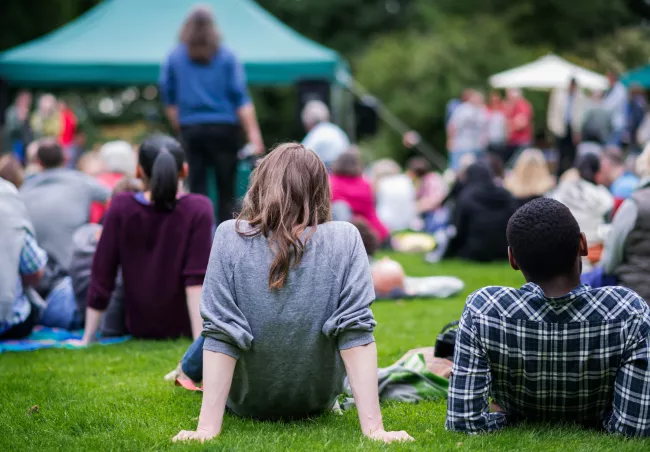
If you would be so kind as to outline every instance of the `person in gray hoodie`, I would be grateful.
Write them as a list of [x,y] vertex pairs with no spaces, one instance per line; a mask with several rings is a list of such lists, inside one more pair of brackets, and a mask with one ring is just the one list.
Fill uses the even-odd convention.
[[377,351],[372,332],[376,324],[370,306],[375,297],[367,256],[359,233],[351,223],[331,222],[330,190],[327,169],[315,153],[296,143],[279,145],[256,168],[239,218],[221,224],[216,233],[201,297],[201,314],[203,318],[203,356],[199,347],[194,347],[202,364],[204,388],[203,402],[197,431],[180,431],[174,440],[209,440],[220,434],[226,406],[236,415],[261,419],[295,419],[311,417],[331,410],[344,388],[344,379],[347,373],[357,407],[362,431],[369,438],[385,442],[412,440],[406,432],[388,432],[384,430],[378,396]]

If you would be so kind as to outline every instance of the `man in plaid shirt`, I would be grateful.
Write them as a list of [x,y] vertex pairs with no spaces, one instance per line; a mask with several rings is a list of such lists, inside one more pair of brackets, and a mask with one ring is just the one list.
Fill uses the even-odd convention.
[[552,199],[539,199],[526,204],[513,215],[507,229],[510,263],[515,270],[521,270],[528,283],[521,288],[489,287],[477,291],[468,298],[458,330],[452,375],[450,380],[446,429],[470,433],[494,431],[522,420],[535,421],[575,422],[583,425],[604,427],[608,432],[634,436],[650,436],[650,308],[634,291],[621,287],[592,288],[580,284],[581,257],[587,255],[587,240],[567,207]]

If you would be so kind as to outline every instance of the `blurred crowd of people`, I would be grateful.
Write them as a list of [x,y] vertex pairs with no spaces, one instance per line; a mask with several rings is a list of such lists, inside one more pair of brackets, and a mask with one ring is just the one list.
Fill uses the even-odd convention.
[[46,93],[39,96],[35,110],[33,106],[33,96],[31,92],[24,90],[18,93],[13,104],[9,107],[5,113],[3,145],[5,149],[12,150],[14,155],[21,163],[25,164],[27,160],[27,145],[35,140],[46,137],[55,137],[69,156],[68,163],[70,167],[74,167],[82,153],[85,142],[85,138],[78,127],[77,116],[64,100],[58,99],[52,94]]
[[[450,257],[478,261],[513,260],[506,231],[516,211],[539,198],[553,198],[532,205],[562,217],[567,207],[580,229],[570,240],[579,244],[569,260],[583,255],[583,274],[594,286],[621,283],[650,300],[650,119],[642,90],[628,89],[612,75],[610,91],[586,96],[574,79],[550,96],[547,126],[555,138],[555,160],[535,146],[533,108],[520,89],[490,93],[487,103],[480,91],[469,89],[449,103],[447,124],[449,168],[440,174],[423,157],[412,157],[403,168],[394,160],[384,159],[365,165],[361,153],[331,118],[327,105],[318,99],[307,102],[300,116],[307,134],[302,142],[278,145],[256,168],[245,199],[235,200],[234,179],[243,131],[252,157],[264,153],[264,144],[241,65],[234,54],[222,45],[210,11],[199,7],[188,16],[179,42],[161,69],[161,91],[170,123],[181,140],[163,135],[150,136],[137,147],[125,141],[107,142],[97,151],[87,152],[73,112],[49,93],[41,96],[33,112],[31,93],[21,90],[5,118],[7,153],[0,157],[0,339],[25,338],[37,324],[68,329],[84,328],[83,338],[75,344],[86,347],[98,337],[129,334],[139,338],[193,337],[194,341],[172,378],[187,374],[197,382],[206,374],[206,391],[198,431],[179,433],[178,439],[206,439],[219,434],[228,393],[233,394],[229,407],[235,412],[262,418],[305,416],[331,409],[347,371],[357,403],[362,429],[367,435],[387,442],[411,438],[404,432],[385,432],[381,420],[376,386],[358,383],[376,381],[376,350],[372,333],[376,323],[369,307],[377,293],[400,289],[368,266],[378,246],[391,249],[396,232],[419,231],[436,243],[425,259],[431,263]],[[215,173],[219,197],[216,209],[207,197],[210,170]],[[398,263],[381,262],[389,278],[405,276]],[[517,232],[524,237],[530,228],[524,207],[525,223]],[[292,382],[289,392],[277,381]],[[294,355],[319,358],[295,361]]]

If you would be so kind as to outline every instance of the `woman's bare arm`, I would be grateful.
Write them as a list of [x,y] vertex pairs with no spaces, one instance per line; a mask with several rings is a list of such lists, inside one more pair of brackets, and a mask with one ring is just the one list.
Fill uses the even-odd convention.
[[393,432],[385,432],[379,404],[378,385],[377,352],[376,344],[374,342],[367,345],[356,347],[341,351],[341,356],[344,362],[357,408],[363,434],[372,439],[389,443],[395,441],[409,441],[414,440],[405,431]]
[[225,354],[204,350],[203,355],[203,382],[204,386],[203,399],[197,431],[182,431],[174,437],[172,441],[180,441],[197,440],[202,442],[213,438],[221,434],[224,413],[228,396],[232,382],[235,367],[237,360]]

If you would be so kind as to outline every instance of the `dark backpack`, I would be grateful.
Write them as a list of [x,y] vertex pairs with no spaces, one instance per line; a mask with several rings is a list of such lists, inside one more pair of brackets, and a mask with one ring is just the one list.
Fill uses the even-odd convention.
[[434,351],[434,356],[436,357],[448,359],[453,361],[454,350],[456,339],[459,321],[452,321],[443,327],[436,340]]

